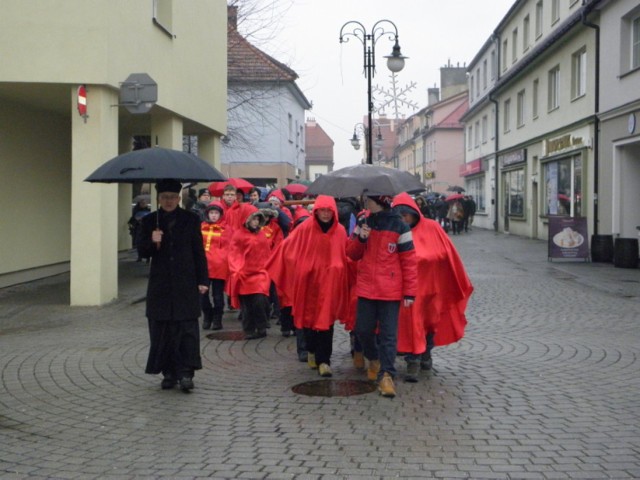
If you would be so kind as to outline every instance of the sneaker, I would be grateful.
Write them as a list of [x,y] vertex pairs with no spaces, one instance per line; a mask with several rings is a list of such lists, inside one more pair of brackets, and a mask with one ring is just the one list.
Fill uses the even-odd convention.
[[309,367],[309,368],[314,369],[318,368],[317,363],[316,365],[315,355],[314,353],[308,352],[307,357],[307,363]]
[[367,372],[367,376],[370,381],[376,381],[380,370],[380,361],[378,360],[370,360],[369,363],[368,371]]
[[352,361],[353,359],[353,365],[356,369],[360,370],[364,370],[365,368],[365,361],[363,352],[354,351]]
[[418,383],[418,375],[420,368],[420,364],[416,360],[411,362],[407,362],[407,369],[405,377],[405,381],[411,383]]
[[180,388],[183,392],[187,393],[188,392],[194,388],[194,383],[192,378],[186,377],[184,377],[180,379]]
[[379,383],[378,388],[380,395],[385,397],[392,398],[396,396],[396,394],[393,380],[389,373],[385,372],[382,377]]
[[332,376],[332,372],[331,368],[328,364],[324,363],[321,363],[318,368],[319,374],[322,377],[330,377]]

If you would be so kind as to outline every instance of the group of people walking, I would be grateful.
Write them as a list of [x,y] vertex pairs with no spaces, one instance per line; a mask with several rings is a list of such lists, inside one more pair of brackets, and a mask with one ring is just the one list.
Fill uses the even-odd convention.
[[381,396],[395,397],[396,356],[402,352],[407,364],[405,381],[416,382],[420,369],[431,369],[431,348],[457,341],[464,335],[466,303],[473,289],[453,244],[439,223],[425,217],[411,195],[365,197],[360,211],[355,200],[348,200],[353,208],[344,210],[345,200],[323,195],[317,196],[309,208],[301,204],[292,209],[284,205],[284,195],[279,191],[268,194],[267,202],[243,202],[232,185],[226,185],[221,199],[212,199],[203,191],[193,213],[178,207],[180,182],[165,179],[156,185],[159,209],[143,218],[137,250],[152,259],[146,306],[151,342],[146,373],[163,375],[161,387],[168,390],[178,385],[184,392],[192,390],[194,371],[202,368],[199,351],[199,316],[202,309],[204,329],[221,329],[226,295],[233,309],[238,307],[246,340],[266,337],[270,311],[277,306],[283,336],[289,336],[295,330],[299,348],[306,349],[306,363],[323,377],[332,377],[331,362],[335,321],[341,322],[352,338],[354,367],[366,370],[369,379],[377,382]]

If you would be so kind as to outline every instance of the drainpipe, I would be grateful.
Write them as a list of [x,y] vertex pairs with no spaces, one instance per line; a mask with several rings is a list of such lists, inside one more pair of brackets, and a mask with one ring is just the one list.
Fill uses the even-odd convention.
[[582,23],[586,26],[595,29],[595,78],[594,87],[595,91],[594,96],[594,142],[593,146],[594,168],[594,196],[593,205],[594,211],[593,218],[594,222],[593,229],[593,235],[598,235],[598,204],[599,182],[599,131],[600,123],[598,115],[599,111],[600,81],[600,26],[586,20],[587,16],[593,8],[599,2],[595,1],[585,8],[582,13]]
[[[499,135],[499,102],[492,97],[492,92],[490,92],[488,97],[489,101],[493,103],[495,107],[494,130],[495,134],[494,143],[494,177],[495,203],[494,208],[495,212],[494,217],[494,229],[497,233],[499,229],[499,170],[498,165]],[[500,35],[496,30],[493,35],[493,37],[497,45],[496,68],[496,84],[501,77],[500,73],[501,69],[501,64]]]

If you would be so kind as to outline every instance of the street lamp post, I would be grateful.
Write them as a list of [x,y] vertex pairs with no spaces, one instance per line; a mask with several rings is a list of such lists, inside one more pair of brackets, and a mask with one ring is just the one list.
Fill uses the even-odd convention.
[[[369,139],[369,129],[364,123],[358,123],[354,125],[353,137],[349,140],[351,144],[355,150],[359,150],[360,146],[360,141],[359,137],[362,135]],[[380,125],[378,124],[377,132],[375,141],[375,145],[378,150],[384,145],[384,139],[381,132]],[[372,158],[372,157],[368,155],[368,158]]]
[[[389,20],[384,19],[375,23],[368,34],[366,28],[358,21],[348,21],[341,27],[339,41],[342,43],[348,42],[351,36],[355,37],[363,44],[364,70],[364,74],[367,79],[367,96],[368,124],[369,128],[364,129],[367,136],[367,163],[372,165],[372,149],[373,145],[372,130],[372,116],[373,112],[372,91],[372,79],[375,74],[375,46],[378,39],[384,35],[389,35],[389,39],[394,41],[394,45],[391,54],[387,56],[387,66],[391,72],[396,73],[403,69],[406,57],[401,54],[400,47],[398,41],[398,31],[396,25]],[[387,30],[386,24],[392,27],[393,31]]]

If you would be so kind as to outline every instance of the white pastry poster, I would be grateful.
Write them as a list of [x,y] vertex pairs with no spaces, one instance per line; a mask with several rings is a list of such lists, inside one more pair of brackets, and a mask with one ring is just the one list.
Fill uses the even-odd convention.
[[557,217],[551,216],[549,219],[549,258],[577,258],[588,259],[589,255],[587,226],[586,217]]

